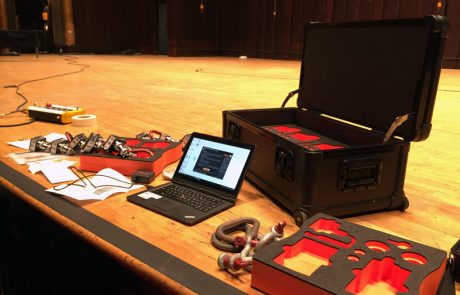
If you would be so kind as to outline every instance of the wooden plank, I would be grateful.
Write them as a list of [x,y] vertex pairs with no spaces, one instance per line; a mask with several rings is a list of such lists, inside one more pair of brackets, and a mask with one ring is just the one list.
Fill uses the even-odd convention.
[[415,16],[418,17],[423,17],[427,15],[432,15],[434,11],[433,10],[434,7],[436,6],[437,0],[425,0],[421,1],[417,1],[416,3],[415,10]]
[[449,18],[450,22],[449,38],[447,39],[444,57],[444,66],[451,68],[460,68],[460,1],[449,1],[447,8],[447,17]]
[[[96,132],[107,138],[110,134],[128,136],[152,129],[159,130],[178,138],[193,131],[222,135],[222,110],[278,107],[287,93],[298,85],[300,61],[265,60],[252,58],[243,61],[232,58],[179,58],[151,56],[78,55],[77,63],[92,66],[81,73],[22,85],[21,92],[32,100],[42,100],[63,105],[77,104],[97,116],[97,126],[79,127],[40,122],[29,125],[0,129],[0,161],[46,187],[52,186],[41,173],[31,175],[25,166],[19,166],[7,157],[7,153],[20,151],[5,142],[54,132],[63,133],[67,131],[73,134]],[[458,199],[460,190],[459,165],[460,134],[458,110],[460,106],[460,70],[443,70],[433,117],[433,127],[428,141],[412,143],[406,175],[405,192],[411,203],[406,212],[393,211],[365,215],[346,219],[362,225],[394,234],[434,247],[448,251],[460,235],[460,206]],[[292,217],[249,183],[245,182],[236,206],[194,227],[187,227],[127,202],[125,193],[97,202],[73,202],[79,206],[192,265],[199,265],[201,270],[248,293],[259,293],[250,287],[250,275],[245,273],[235,276],[217,269],[216,258],[221,252],[210,245],[210,235],[220,223],[241,216],[253,216],[261,221],[263,233],[280,220],[287,221],[286,235],[290,235],[297,230]],[[77,70],[80,66],[68,64],[67,56],[43,55],[37,60],[34,55],[22,55],[14,60],[9,57],[0,57],[3,85],[17,85],[25,81]],[[113,246],[40,204],[35,204],[51,218],[83,239],[87,239],[106,253],[117,256],[120,262],[138,272],[155,277],[157,272],[139,261],[126,256]],[[0,93],[0,112],[5,113],[16,108],[19,103],[14,88],[5,88]],[[2,118],[2,124],[25,122],[28,116],[20,113]],[[158,185],[166,181],[158,176],[152,185]],[[27,199],[17,187],[16,193]],[[287,105],[296,105],[294,100]]]
[[384,10],[384,4],[385,0],[375,0],[374,3],[373,19],[374,19],[378,20],[383,18]]
[[369,1],[363,0],[365,1],[359,1],[358,4],[358,11],[359,9],[358,16],[359,20],[372,20],[374,16],[374,1]]
[[399,13],[399,4],[400,0],[385,0],[383,6],[383,19],[392,19],[397,18],[397,17]]
[[343,22],[347,20],[346,17],[346,9],[348,0],[336,0],[334,1],[333,10],[333,21],[336,22]]
[[412,18],[416,16],[416,8],[417,0],[400,0],[399,3],[398,19],[399,18]]
[[358,20],[360,11],[359,10],[360,0],[349,0],[351,1],[347,1],[347,17],[346,15],[347,20]]
[[129,2],[117,0],[111,1],[86,1],[73,1],[73,16],[75,27],[75,32],[76,44],[74,50],[78,52],[105,53],[114,53],[129,49],[137,51],[144,50],[145,53],[156,53],[158,49],[158,0],[152,1],[145,0],[141,1]]

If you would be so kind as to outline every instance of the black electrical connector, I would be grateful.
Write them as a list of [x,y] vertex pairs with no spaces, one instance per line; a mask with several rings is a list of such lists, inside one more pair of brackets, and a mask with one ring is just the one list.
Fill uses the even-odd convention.
[[144,170],[138,170],[134,172],[131,177],[132,182],[137,183],[146,184],[150,184],[155,178],[155,176],[153,172],[152,171]]

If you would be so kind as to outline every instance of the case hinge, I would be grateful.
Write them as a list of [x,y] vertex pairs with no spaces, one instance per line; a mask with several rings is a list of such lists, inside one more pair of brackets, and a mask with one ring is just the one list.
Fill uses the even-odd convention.
[[410,118],[412,118],[412,117],[414,113],[409,113],[401,116],[397,116],[390,127],[386,133],[384,138],[383,143],[386,143],[390,138],[397,128],[400,126]]

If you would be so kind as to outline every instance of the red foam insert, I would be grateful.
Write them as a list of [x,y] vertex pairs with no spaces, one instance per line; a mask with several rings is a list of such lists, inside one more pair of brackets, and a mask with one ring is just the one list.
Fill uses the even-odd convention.
[[386,252],[390,250],[390,247],[386,244],[382,242],[373,240],[369,241],[368,240],[365,244],[368,248],[374,251],[379,252]]
[[127,141],[126,139],[126,144],[129,146],[135,146],[141,142],[140,140],[136,139],[128,139]]
[[400,255],[406,261],[410,263],[421,265],[425,264],[428,262],[426,258],[423,256],[417,253],[411,252],[406,252]]
[[347,244],[347,243],[337,240],[331,237],[322,235],[318,235],[308,232],[306,232],[305,235],[309,237],[312,237],[319,240],[325,241],[343,248],[348,248],[352,246],[356,241],[356,239],[352,236],[350,236],[352,240],[351,242]]
[[142,146],[142,148],[149,148],[156,149],[154,148],[163,149],[169,146],[171,144],[167,142],[145,142]]
[[367,285],[375,284],[380,282],[384,282],[391,286],[399,292],[407,292],[408,290],[404,285],[411,272],[395,264],[394,258],[386,257],[382,260],[373,259],[362,269],[354,269],[353,272],[355,277],[347,287],[345,290],[354,294],[361,292]]
[[337,235],[342,236],[347,236],[348,234],[346,231],[340,230],[341,224],[333,220],[328,219],[320,218],[310,225],[309,227],[314,230],[318,232],[331,232]]
[[412,246],[408,243],[403,241],[403,242],[394,241],[389,239],[388,242],[396,246],[401,249],[410,249]]
[[328,144],[324,144],[324,143],[322,144],[314,145],[314,147],[320,150],[327,150],[340,149],[344,147],[342,146],[337,146]]
[[[329,236],[315,234],[310,232],[305,232],[305,235],[311,237],[328,242],[343,248],[348,248],[355,244],[356,238],[352,236],[347,232],[339,229],[341,224],[333,220],[325,219],[321,218],[314,222],[309,227],[317,232],[323,233],[324,234],[328,234]],[[351,238],[351,242],[347,243],[335,239],[332,235],[347,236]]]
[[272,129],[274,129],[280,132],[286,133],[290,133],[302,131],[301,130],[300,128],[296,128],[285,126],[280,125],[282,126],[277,126]]
[[297,140],[306,141],[312,141],[320,139],[320,137],[318,136],[305,134],[303,133],[297,133],[293,134],[290,134],[289,137],[291,137]]
[[[152,156],[149,153],[141,151],[137,152],[136,153],[136,157],[139,158],[149,158]],[[152,153],[153,153],[154,156],[155,154],[155,152],[154,151],[149,151]]]
[[309,253],[328,260],[334,255],[338,252],[338,249],[332,247],[310,239],[305,238],[300,240],[300,241],[293,245],[283,246],[284,252],[276,257],[273,261],[281,265],[284,265],[284,259],[290,258],[299,255],[299,253],[304,252]]

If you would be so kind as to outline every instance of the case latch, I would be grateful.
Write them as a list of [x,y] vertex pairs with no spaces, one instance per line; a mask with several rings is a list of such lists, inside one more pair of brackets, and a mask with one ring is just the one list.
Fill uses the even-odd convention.
[[386,143],[390,138],[396,129],[410,118],[412,118],[413,114],[414,113],[409,113],[401,116],[397,116],[392,124],[386,133],[384,138],[383,143]]
[[230,139],[239,141],[240,139],[240,130],[238,125],[233,122],[230,122],[228,126],[228,138]]
[[279,146],[278,145],[276,149],[275,160],[275,174],[289,182],[293,182],[294,170],[294,156],[292,151],[288,150],[285,149]]
[[353,191],[363,189],[368,189],[374,187],[380,183],[380,178],[382,166],[382,162],[381,159],[375,158],[360,158],[354,159],[344,160],[341,165],[340,170],[339,180],[338,187],[339,185],[339,190],[344,192],[349,191]]

